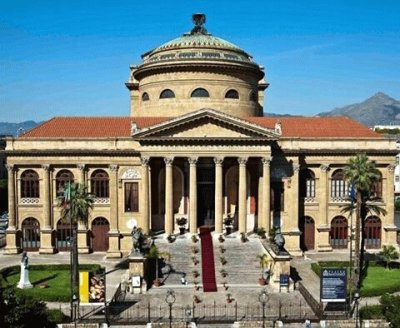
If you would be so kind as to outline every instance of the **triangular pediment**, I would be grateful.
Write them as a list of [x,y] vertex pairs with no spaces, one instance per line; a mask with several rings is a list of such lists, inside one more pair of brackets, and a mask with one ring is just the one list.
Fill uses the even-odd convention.
[[275,130],[266,128],[239,118],[211,109],[203,109],[181,116],[172,118],[161,123],[139,130],[133,131],[132,137],[139,140],[160,139],[172,139],[176,140],[183,139],[230,139],[240,140],[253,139],[265,139],[274,140],[279,139],[280,135]]

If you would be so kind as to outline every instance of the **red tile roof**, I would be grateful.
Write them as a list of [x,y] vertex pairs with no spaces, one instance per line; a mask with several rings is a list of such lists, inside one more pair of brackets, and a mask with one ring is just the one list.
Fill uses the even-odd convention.
[[[139,117],[135,118],[127,117],[56,117],[47,121],[22,135],[21,138],[106,138],[129,137],[131,134],[131,122],[136,122],[138,129],[145,128],[172,119],[171,117]],[[345,117],[281,117],[277,118],[267,117],[245,117],[241,119],[261,126],[267,128],[274,129],[275,122],[280,121],[282,126],[282,137],[293,138],[299,137],[304,138],[381,138],[381,136],[360,123]]]

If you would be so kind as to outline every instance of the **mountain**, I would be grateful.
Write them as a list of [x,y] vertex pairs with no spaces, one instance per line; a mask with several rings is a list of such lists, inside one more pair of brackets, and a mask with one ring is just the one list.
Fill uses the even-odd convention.
[[20,134],[29,130],[40,124],[40,122],[36,122],[31,120],[29,121],[25,121],[20,123],[16,123],[0,122],[0,135],[10,135],[15,136],[18,134]]
[[400,102],[381,92],[379,92],[362,102],[339,108],[336,108],[330,111],[317,114],[317,116],[347,116],[366,125],[371,127],[375,125],[400,125]]

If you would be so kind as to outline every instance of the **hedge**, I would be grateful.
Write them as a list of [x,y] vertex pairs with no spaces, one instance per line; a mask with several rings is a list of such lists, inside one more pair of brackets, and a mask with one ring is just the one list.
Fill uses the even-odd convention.
[[382,305],[368,305],[370,306],[365,306],[360,308],[359,313],[360,318],[363,320],[383,319],[384,319],[383,309]]

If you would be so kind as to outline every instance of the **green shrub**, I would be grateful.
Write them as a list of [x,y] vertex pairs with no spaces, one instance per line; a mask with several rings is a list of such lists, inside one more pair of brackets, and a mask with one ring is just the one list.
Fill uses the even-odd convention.
[[360,308],[359,313],[361,319],[364,320],[369,320],[380,319],[384,318],[383,309],[382,305],[368,305],[370,306],[365,306]]
[[55,323],[65,323],[70,321],[70,317],[65,315],[61,310],[57,309],[50,309],[46,312],[48,312],[48,316],[51,321]]

